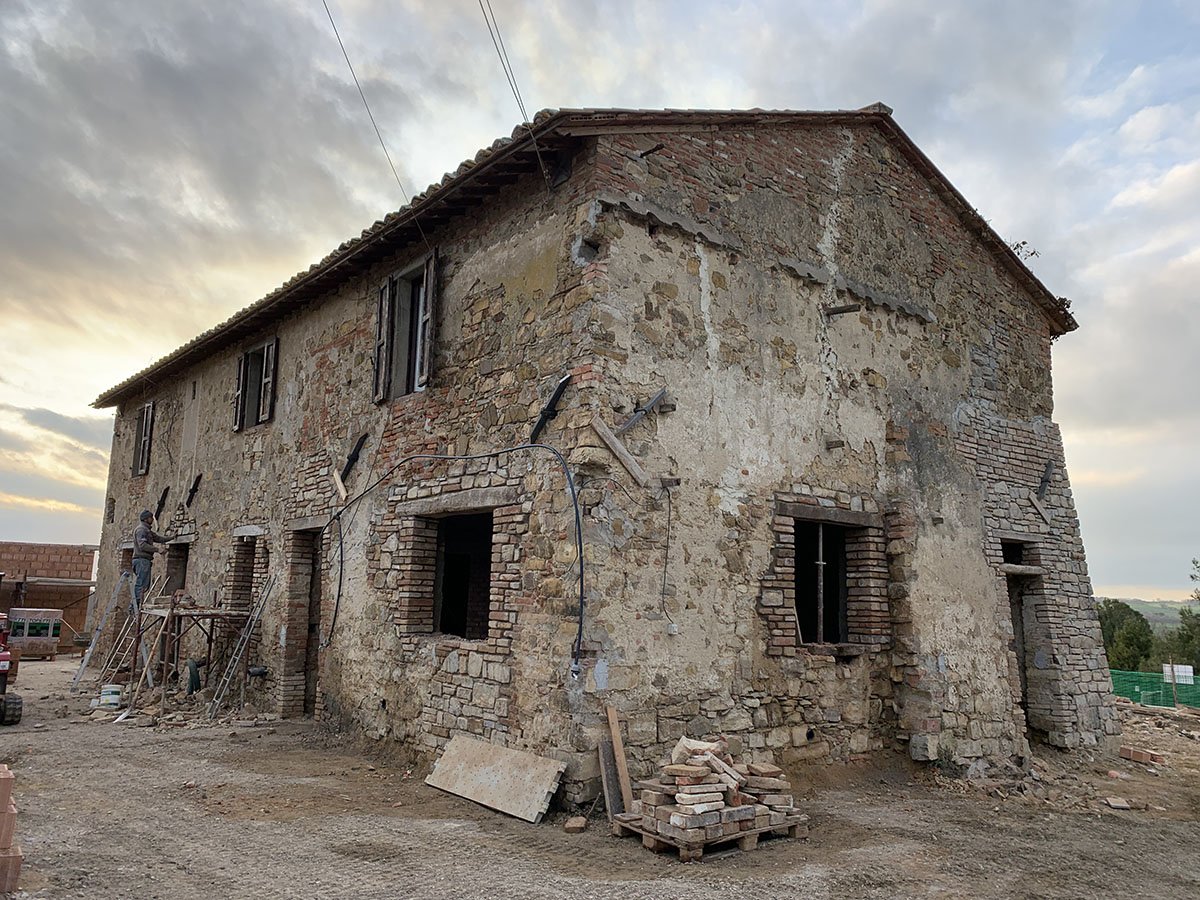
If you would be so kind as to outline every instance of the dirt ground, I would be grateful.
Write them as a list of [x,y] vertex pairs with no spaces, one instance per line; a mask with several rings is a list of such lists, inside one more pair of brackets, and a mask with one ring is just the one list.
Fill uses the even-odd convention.
[[[613,837],[599,810],[585,834],[564,834],[560,812],[535,827],[430,788],[397,757],[304,724],[246,720],[206,727],[101,723],[88,718],[88,698],[67,694],[75,662],[22,662],[18,687],[26,702],[22,724],[0,730],[0,759],[17,773],[18,837],[26,859],[18,897],[57,898],[463,898],[679,898],[683,897],[960,898],[1200,898],[1200,738],[1200,719],[1126,713],[1126,743],[1163,752],[1167,762],[1157,766],[1043,753],[1034,776],[1009,775],[967,782],[910,766],[890,755],[861,766],[793,773],[812,825],[808,840],[773,839],[754,851],[717,854],[692,864],[647,851],[634,839]],[[1138,808],[1116,812],[1103,804],[1104,797],[1122,797]]]

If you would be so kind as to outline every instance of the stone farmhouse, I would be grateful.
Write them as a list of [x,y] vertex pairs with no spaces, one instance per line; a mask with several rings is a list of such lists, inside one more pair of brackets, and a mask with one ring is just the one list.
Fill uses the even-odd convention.
[[275,576],[252,662],[268,669],[248,695],[284,716],[309,716],[434,754],[457,732],[567,760],[566,799],[592,796],[607,705],[620,711],[634,775],[650,769],[682,733],[737,735],[749,754],[791,765],[897,749],[920,761],[1021,758],[1033,739],[1061,748],[1095,747],[1119,731],[1059,430],[1052,420],[1051,341],[1077,328],[1067,304],[1048,290],[896,124],[887,106],[823,112],[562,110],[544,112],[272,293],[99,397],[95,406],[117,408],[98,591],[110,595],[139,510],[163,503],[170,582],[204,604],[246,608]]

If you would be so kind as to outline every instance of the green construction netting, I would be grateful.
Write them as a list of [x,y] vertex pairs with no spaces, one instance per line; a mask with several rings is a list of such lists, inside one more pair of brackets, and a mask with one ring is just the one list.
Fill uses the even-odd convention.
[[1179,705],[1200,707],[1200,684],[1177,683],[1173,686],[1170,679],[1158,673],[1133,672],[1110,669],[1114,694],[1144,705],[1166,707],[1175,707],[1177,698]]

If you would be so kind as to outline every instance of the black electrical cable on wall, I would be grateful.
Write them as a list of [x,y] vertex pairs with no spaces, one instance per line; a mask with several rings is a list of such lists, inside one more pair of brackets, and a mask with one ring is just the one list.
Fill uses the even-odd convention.
[[356,495],[347,499],[321,530],[322,533],[336,521],[338,528],[339,571],[337,592],[329,632],[321,647],[328,647],[332,641],[343,589],[344,555],[344,534],[341,521],[343,514],[377,488],[402,466],[415,461],[473,461],[492,458],[523,451],[545,451],[554,456],[565,476],[574,514],[576,548],[578,560],[578,620],[576,637],[572,650],[572,678],[579,676],[585,604],[582,516],[577,490],[566,459],[558,449],[544,444],[527,443],[478,454],[462,455],[428,454],[415,454],[402,458]]

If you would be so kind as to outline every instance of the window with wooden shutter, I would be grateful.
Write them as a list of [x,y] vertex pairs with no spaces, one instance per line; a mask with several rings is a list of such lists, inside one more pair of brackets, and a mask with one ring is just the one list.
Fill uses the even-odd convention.
[[427,258],[424,268],[423,289],[418,316],[418,356],[416,370],[416,387],[423,388],[428,384],[432,369],[432,365],[437,302],[437,256],[436,251]]
[[268,421],[273,417],[277,366],[277,360],[278,338],[274,338],[262,347],[263,358],[262,373],[259,395],[257,423],[262,423]]
[[243,428],[245,408],[245,393],[244,389],[246,374],[246,355],[238,356],[236,380],[233,396],[233,431],[239,431]]
[[278,364],[278,337],[272,339],[247,351],[238,358],[237,377],[233,396],[234,426],[235,431],[270,421],[273,417],[277,384]]
[[144,403],[139,412],[135,436],[134,458],[132,469],[135,476],[146,474],[149,469],[153,427],[154,401]]
[[431,376],[437,305],[437,256],[432,254],[401,274],[393,275],[379,291],[377,305],[375,356],[374,401],[380,402],[423,390]]
[[384,401],[390,397],[392,348],[394,337],[393,314],[394,306],[392,290],[394,279],[388,278],[379,288],[377,298],[377,321],[374,362],[374,385],[373,398],[376,403]]

